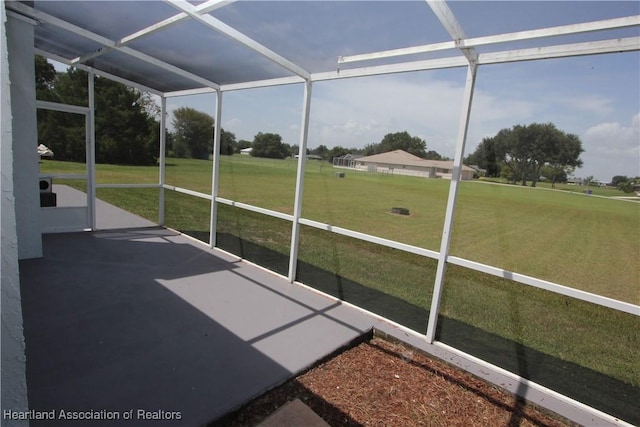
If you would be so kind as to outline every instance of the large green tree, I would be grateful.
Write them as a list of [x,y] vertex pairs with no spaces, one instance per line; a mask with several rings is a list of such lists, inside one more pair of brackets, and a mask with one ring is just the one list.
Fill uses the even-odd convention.
[[488,176],[497,176],[499,172],[513,183],[521,181],[522,185],[526,185],[527,181],[531,181],[531,185],[535,187],[544,167],[549,168],[546,172],[551,174],[552,183],[556,182],[556,177],[563,177],[581,165],[580,154],[584,151],[580,140],[575,134],[568,134],[560,130],[552,123],[533,123],[529,125],[516,125],[511,128],[502,129],[493,137],[484,139],[474,152],[465,159],[466,164],[476,164],[488,170]]
[[427,156],[426,147],[426,142],[420,138],[412,136],[404,130],[403,132],[390,133],[384,136],[380,142],[376,144],[369,144],[364,148],[365,155],[372,155],[400,149],[419,157],[424,158]]
[[259,132],[254,138],[252,146],[251,156],[256,157],[276,158],[283,159],[291,155],[291,148],[283,142],[280,135],[272,133],[263,133]]
[[230,132],[225,131],[222,127],[221,132],[220,154],[225,155],[233,155],[236,149],[237,143],[235,134]]
[[[96,162],[103,163],[148,165],[156,163],[159,147],[159,125],[147,111],[144,100],[146,94],[105,78],[95,77],[95,114]],[[83,115],[39,109],[38,114],[38,142],[46,145],[51,148],[57,160],[82,162],[86,160],[86,150],[85,146],[86,132],[85,120]],[[72,105],[88,106],[88,73],[71,67],[65,73],[56,73],[52,65],[40,56],[35,56],[37,99]]]
[[476,165],[487,171],[485,176],[492,177],[499,177],[502,166],[501,159],[497,152],[496,142],[495,138],[484,138],[475,151],[466,157],[463,164],[470,165]]
[[214,120],[210,115],[195,109],[188,107],[181,107],[174,111],[172,123],[174,131],[174,137],[172,150],[175,157],[181,157],[203,159],[208,159],[213,150],[213,142]]

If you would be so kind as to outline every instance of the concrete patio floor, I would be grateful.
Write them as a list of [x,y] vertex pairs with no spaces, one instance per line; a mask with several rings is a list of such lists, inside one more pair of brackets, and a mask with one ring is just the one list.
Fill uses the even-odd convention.
[[[108,413],[121,419],[75,422],[69,425],[159,425],[200,426],[212,421],[289,378],[368,331],[376,321],[361,312],[217,250],[213,250],[173,231],[158,227],[43,235],[44,257],[20,262],[29,405],[36,412],[56,410],[56,421],[32,421],[32,426],[60,425],[59,411],[69,411],[73,414],[98,411],[97,417]],[[146,420],[138,416],[139,410],[148,411],[150,417],[171,418]],[[124,420],[132,409],[133,420]]]

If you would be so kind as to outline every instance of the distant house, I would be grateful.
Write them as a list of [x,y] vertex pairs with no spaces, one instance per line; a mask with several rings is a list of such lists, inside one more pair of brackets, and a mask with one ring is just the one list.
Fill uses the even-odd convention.
[[567,184],[572,185],[583,185],[583,180],[582,178],[578,178],[572,177],[567,180]]
[[362,156],[355,156],[349,153],[342,156],[336,157],[333,158],[333,166],[337,167],[354,168],[355,166],[355,159]]
[[250,155],[252,151],[252,148],[245,148],[240,150],[240,154],[246,155]]
[[[360,157],[354,160],[354,168],[365,171],[404,175],[418,176],[432,178],[440,178],[451,179],[453,171],[453,161],[449,160],[426,160],[411,154],[402,150],[395,150],[370,156]],[[475,170],[463,164],[461,172],[461,180],[469,180],[473,179]]]

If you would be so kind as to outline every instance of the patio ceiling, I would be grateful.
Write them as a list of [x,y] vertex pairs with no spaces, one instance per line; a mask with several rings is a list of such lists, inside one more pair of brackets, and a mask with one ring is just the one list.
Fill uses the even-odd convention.
[[[623,2],[613,9],[610,2],[582,2],[402,1],[223,1],[190,2],[179,0],[159,1],[65,1],[5,2],[8,10],[36,20],[35,51],[50,58],[119,80],[160,95],[182,94],[216,90],[229,90],[271,85],[409,71],[466,66],[470,61],[483,64],[601,53],[640,50],[640,11],[637,2]],[[587,22],[581,18],[585,9],[600,16],[602,20]],[[544,17],[544,28],[531,28],[531,16]],[[511,9],[509,21],[502,18],[506,8]]]

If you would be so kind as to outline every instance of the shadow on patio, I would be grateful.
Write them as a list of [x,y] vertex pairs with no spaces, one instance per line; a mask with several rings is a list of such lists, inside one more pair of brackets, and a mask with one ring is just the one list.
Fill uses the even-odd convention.
[[[60,411],[91,412],[100,418],[109,410],[121,419],[108,421],[108,425],[202,425],[215,419],[289,378],[369,330],[374,322],[367,316],[258,268],[202,246],[185,237],[160,227],[89,233],[52,234],[43,236],[44,258],[20,262],[27,363],[27,376],[30,408],[36,412],[56,410],[56,421],[32,421],[33,426],[60,425]],[[105,425],[104,418],[70,425]],[[151,420],[140,419],[138,410],[150,411]],[[133,409],[133,420],[123,420]]]

